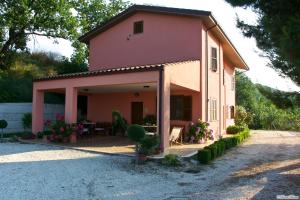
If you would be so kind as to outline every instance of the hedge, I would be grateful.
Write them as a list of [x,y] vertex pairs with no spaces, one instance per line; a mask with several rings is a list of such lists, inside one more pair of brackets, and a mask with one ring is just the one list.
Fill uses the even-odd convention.
[[223,155],[225,152],[227,150],[231,148],[236,146],[241,143],[247,138],[250,136],[250,132],[249,129],[244,129],[244,130],[235,135],[231,137],[224,138],[214,142],[214,143],[208,146],[207,146],[203,149],[198,151],[197,158],[200,163],[207,164],[219,156]]
[[197,157],[200,162],[204,164],[208,164],[212,159],[211,157],[211,153],[210,149],[201,149],[203,150],[199,151],[197,155],[198,155]]

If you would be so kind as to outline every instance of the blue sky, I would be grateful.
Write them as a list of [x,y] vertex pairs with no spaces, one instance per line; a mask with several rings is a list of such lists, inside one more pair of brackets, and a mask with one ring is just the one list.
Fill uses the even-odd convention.
[[[281,77],[272,69],[268,67],[268,60],[260,56],[261,52],[256,46],[255,40],[243,37],[239,29],[236,28],[236,18],[238,16],[245,21],[251,23],[255,23],[256,14],[250,10],[246,10],[242,8],[234,8],[222,0],[131,0],[132,3],[139,4],[145,4],[192,9],[205,10],[212,11],[213,14],[232,41],[251,69],[246,74],[250,77],[253,82],[258,83],[282,90],[289,91],[300,91],[300,87],[296,86],[290,79]],[[57,52],[66,56],[70,56],[73,50],[68,41],[60,40],[58,44],[55,44],[50,40],[44,37],[36,37],[28,44],[32,51],[36,51],[40,50]]]

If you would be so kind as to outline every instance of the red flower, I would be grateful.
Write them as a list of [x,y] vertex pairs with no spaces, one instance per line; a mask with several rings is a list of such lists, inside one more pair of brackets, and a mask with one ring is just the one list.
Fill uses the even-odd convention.
[[62,126],[60,129],[61,132],[64,132],[64,128]]

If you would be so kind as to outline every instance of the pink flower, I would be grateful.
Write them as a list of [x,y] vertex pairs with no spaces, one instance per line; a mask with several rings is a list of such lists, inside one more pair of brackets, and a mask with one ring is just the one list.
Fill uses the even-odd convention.
[[60,129],[61,132],[64,132],[64,128],[62,126]]

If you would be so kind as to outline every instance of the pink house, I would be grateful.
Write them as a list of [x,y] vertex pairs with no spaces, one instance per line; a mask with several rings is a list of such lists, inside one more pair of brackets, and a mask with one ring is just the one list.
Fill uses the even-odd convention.
[[195,122],[199,119],[209,122],[212,129],[220,135],[225,133],[226,127],[234,123],[233,117],[235,102],[235,68],[248,69],[247,65],[210,12],[204,11],[140,5],[134,5],[102,25],[80,37],[80,41],[87,44],[90,51],[88,72],[60,75],[41,78],[34,80],[33,93],[33,112],[32,131],[35,133],[43,129],[43,109],[44,93],[48,91],[60,92],[65,94],[65,120],[70,123],[75,123],[77,119],[77,98],[79,94],[87,97],[87,120],[105,122],[112,120],[112,110],[119,110],[129,123],[141,123],[144,116],[155,115],[157,119],[158,132],[161,137],[161,148],[166,151],[169,146],[170,127],[174,125],[182,125],[187,126],[191,121]]

